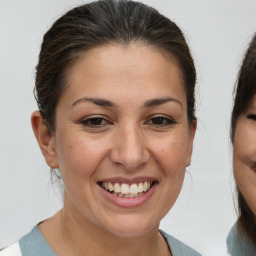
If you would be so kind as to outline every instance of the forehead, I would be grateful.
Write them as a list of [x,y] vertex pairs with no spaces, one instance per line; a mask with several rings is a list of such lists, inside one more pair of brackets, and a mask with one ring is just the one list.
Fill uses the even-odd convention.
[[[163,72],[167,70],[171,71],[169,66],[172,66],[172,70],[176,71],[182,80],[182,73],[177,60],[173,55],[165,50],[162,50],[156,47],[139,43],[134,43],[126,46],[117,44],[112,44],[95,47],[81,54],[80,58],[72,64],[70,69],[68,73],[70,79],[74,77],[79,69],[79,68],[85,68],[85,65],[90,64],[86,68],[91,70],[92,69],[99,71],[100,69],[104,69],[104,71],[114,71],[118,69],[120,72],[123,68],[124,73],[128,73],[133,68],[141,68],[137,71],[144,71],[141,69],[149,69],[151,66],[155,71],[157,68]],[[163,68],[164,65],[167,68]],[[86,72],[86,69],[83,70]]]
[[141,96],[146,96],[154,98],[156,93],[160,93],[165,94],[170,93],[184,96],[185,91],[184,89],[182,73],[176,60],[172,55],[166,52],[150,46],[138,44],[133,44],[129,46],[113,45],[106,45],[94,48],[84,53],[76,63],[71,66],[67,73],[67,90],[71,96],[78,97],[74,94],[87,94],[92,92],[98,94],[104,92],[105,95],[114,96],[111,92],[115,91],[115,95],[121,97],[124,95],[131,94],[136,91],[144,94]]

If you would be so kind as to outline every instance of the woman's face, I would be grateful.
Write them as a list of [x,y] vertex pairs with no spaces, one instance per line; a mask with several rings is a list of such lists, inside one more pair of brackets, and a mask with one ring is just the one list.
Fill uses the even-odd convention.
[[181,189],[186,168],[190,163],[192,147],[196,124],[188,125],[186,98],[181,72],[174,58],[151,47],[133,44],[129,47],[115,46],[111,45],[95,48],[85,53],[81,60],[74,65],[68,72],[67,89],[61,97],[56,110],[56,129],[51,141],[56,153],[54,161],[61,171],[64,184],[64,206],[63,213],[67,213],[84,223],[119,236],[141,235],[153,228],[158,228],[159,223],[173,205]]
[[246,111],[239,116],[236,127],[234,139],[233,152],[233,160],[234,174],[237,185],[252,212],[256,215],[256,94],[252,98]]

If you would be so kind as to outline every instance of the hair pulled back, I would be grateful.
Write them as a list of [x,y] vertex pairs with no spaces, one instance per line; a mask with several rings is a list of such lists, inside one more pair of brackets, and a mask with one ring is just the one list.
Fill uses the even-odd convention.
[[59,99],[66,87],[66,78],[69,67],[82,56],[83,53],[94,47],[106,44],[114,44],[129,45],[133,43],[138,42],[153,46],[169,53],[176,58],[183,75],[185,89],[187,100],[187,113],[189,122],[196,119],[194,114],[195,102],[194,92],[196,79],[196,73],[193,60],[183,34],[176,24],[162,15],[156,10],[141,3],[127,0],[101,0],[80,6],[69,11],[55,22],[44,36],[39,57],[39,61],[36,69],[35,96],[38,104],[39,110],[48,128],[54,130],[55,111]]
[[[246,52],[239,72],[236,86],[236,90],[231,120],[231,140],[233,144],[235,135],[237,121],[239,117],[248,107],[253,97],[256,92],[256,34],[255,34],[249,45],[249,46]],[[247,203],[243,196],[238,187],[237,186],[238,208],[238,223],[239,227],[250,239],[256,245],[256,218]]]

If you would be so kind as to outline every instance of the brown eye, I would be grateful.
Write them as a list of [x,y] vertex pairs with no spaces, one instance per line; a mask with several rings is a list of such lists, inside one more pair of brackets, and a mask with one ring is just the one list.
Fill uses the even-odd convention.
[[161,125],[169,123],[169,122],[170,121],[165,118],[161,117],[157,117],[152,119],[152,124],[157,125]]
[[177,123],[172,119],[167,117],[161,116],[154,116],[156,117],[152,117],[147,123],[151,124],[155,126],[164,126],[171,125]]
[[81,120],[80,123],[86,126],[94,127],[98,128],[96,127],[101,127],[105,125],[110,124],[110,121],[109,123],[106,119],[99,117],[92,117],[94,118],[89,118]]

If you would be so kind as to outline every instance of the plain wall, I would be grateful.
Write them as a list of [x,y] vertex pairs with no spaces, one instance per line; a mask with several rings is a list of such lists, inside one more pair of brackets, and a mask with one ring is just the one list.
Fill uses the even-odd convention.
[[[207,256],[226,255],[225,239],[229,230],[236,219],[232,196],[233,186],[231,147],[229,140],[229,127],[232,102],[232,92],[241,60],[246,47],[256,29],[255,11],[256,7],[256,1],[243,0],[200,0],[144,0],[143,2],[155,7],[166,16],[177,23],[185,34],[194,57],[198,73],[197,94],[197,106],[198,128],[195,140],[192,163],[188,170],[181,194],[175,205],[161,223],[161,228]],[[1,91],[0,106],[0,248],[17,240],[39,222],[55,213],[61,206],[61,198],[58,194],[58,188],[54,192],[50,181],[49,168],[45,163],[31,129],[30,116],[33,111],[37,109],[33,94],[35,68],[43,35],[53,22],[67,10],[86,1],[76,0],[46,0],[42,1],[26,0],[18,1],[12,0],[6,1],[0,0],[0,87]]]

